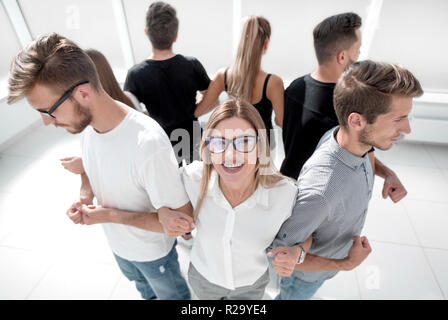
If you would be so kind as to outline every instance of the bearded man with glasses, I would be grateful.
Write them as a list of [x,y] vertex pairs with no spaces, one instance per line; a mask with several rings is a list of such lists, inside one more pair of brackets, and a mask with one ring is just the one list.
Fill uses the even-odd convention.
[[118,265],[128,279],[136,282],[136,286],[144,299],[190,299],[189,289],[181,274],[175,248],[176,240],[164,234],[164,228],[159,219],[159,213],[174,207],[178,213],[166,217],[176,222],[177,228],[170,236],[182,235],[192,230],[192,208],[178,175],[178,166],[170,141],[161,127],[151,118],[110,97],[101,86],[94,64],[87,54],[71,41],[53,32],[38,38],[18,53],[12,62],[9,79],[9,89],[8,104],[25,97],[33,108],[41,113],[44,124],[63,127],[71,133],[82,133],[81,140],[83,167],[99,206],[92,205],[92,201],[77,201],[66,211],[72,222],[89,225],[101,223]]

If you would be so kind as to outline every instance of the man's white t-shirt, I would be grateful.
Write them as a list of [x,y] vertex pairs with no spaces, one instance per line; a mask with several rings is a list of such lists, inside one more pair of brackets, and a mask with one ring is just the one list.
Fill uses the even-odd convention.
[[[121,123],[109,132],[105,133],[98,133],[89,125],[83,132],[81,141],[83,165],[98,203],[104,207],[139,212],[154,212],[161,207],[177,208],[186,204],[189,200],[179,176],[177,162],[170,142],[166,134],[156,121],[149,117],[131,109]],[[175,238],[169,238],[163,233],[149,231],[126,225],[111,223],[104,223],[103,227],[110,246],[113,252],[122,258],[133,261],[152,261],[166,256],[172,248]]]

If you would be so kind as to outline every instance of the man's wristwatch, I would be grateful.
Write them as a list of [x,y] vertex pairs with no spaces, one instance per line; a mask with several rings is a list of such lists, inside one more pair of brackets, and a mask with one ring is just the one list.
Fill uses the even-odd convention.
[[302,264],[304,261],[306,256],[306,252],[302,245],[300,243],[296,243],[295,246],[298,246],[301,250],[300,256],[298,262],[295,264]]

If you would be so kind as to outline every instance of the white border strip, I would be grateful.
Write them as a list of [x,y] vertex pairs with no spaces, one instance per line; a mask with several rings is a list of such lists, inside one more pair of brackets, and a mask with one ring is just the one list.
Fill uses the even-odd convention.
[[128,29],[126,17],[124,7],[122,0],[113,0],[112,3],[116,25],[117,25],[118,34],[120,41],[120,45],[124,57],[125,63],[126,68],[129,69],[135,64],[135,60],[133,52],[132,45]]
[[22,47],[24,47],[30,43],[33,39],[20,7],[17,0],[3,0],[2,3],[9,18],[11,24]]
[[363,60],[368,59],[370,51],[371,44],[372,44],[376,29],[378,28],[379,19],[383,3],[383,0],[372,0],[370,5],[367,10],[368,10],[366,21],[363,25],[364,25],[362,36],[362,41],[361,52],[359,60]]

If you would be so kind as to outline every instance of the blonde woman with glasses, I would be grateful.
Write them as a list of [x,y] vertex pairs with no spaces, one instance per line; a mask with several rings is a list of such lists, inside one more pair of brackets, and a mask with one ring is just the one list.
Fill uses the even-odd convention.
[[230,96],[246,100],[252,104],[259,112],[267,130],[268,141],[271,142],[270,137],[270,133],[273,127],[271,122],[273,109],[275,113],[275,121],[278,126],[282,127],[283,120],[284,98],[284,88],[282,79],[274,74],[269,74],[261,69],[261,63],[262,57],[267,51],[271,34],[271,29],[269,21],[262,17],[256,16],[249,16],[245,20],[236,56],[231,67],[220,69],[215,76],[202,100],[197,106],[194,116],[198,117],[206,113],[212,109],[221,92],[226,91]]
[[[189,165],[181,168],[181,176],[188,195],[194,208],[195,230],[195,240],[192,247],[190,264],[188,274],[190,285],[199,299],[261,299],[269,281],[267,249],[271,244],[282,224],[291,214],[297,192],[294,181],[281,175],[273,165],[262,119],[254,107],[247,102],[231,100],[217,107],[212,114],[206,127],[201,144],[201,161],[196,161]],[[289,255],[300,255],[300,247],[295,247],[296,251],[284,252],[285,258]],[[307,249],[311,243],[309,239],[302,245]],[[276,267],[275,271],[282,275],[282,267]]]

